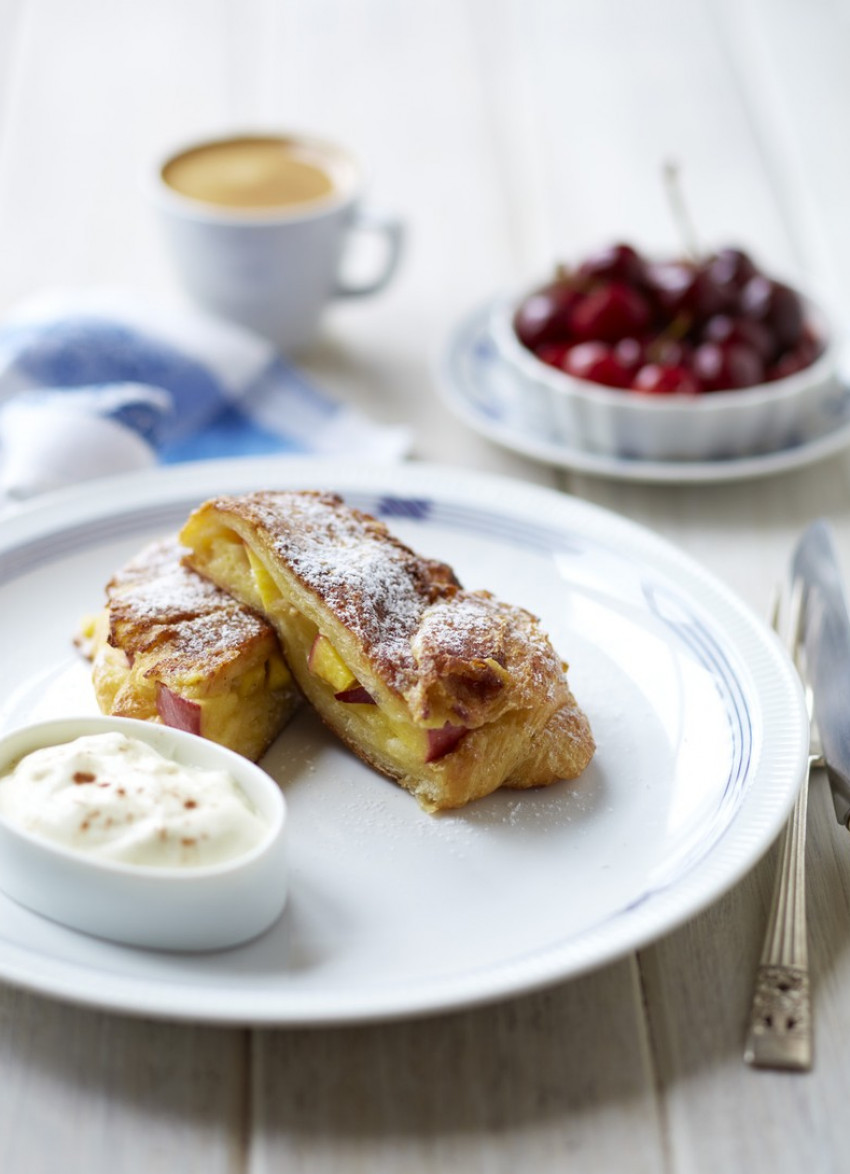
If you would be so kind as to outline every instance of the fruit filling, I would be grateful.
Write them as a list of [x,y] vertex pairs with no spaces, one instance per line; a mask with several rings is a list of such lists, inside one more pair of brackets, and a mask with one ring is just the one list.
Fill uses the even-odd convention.
[[[376,738],[396,756],[409,759],[410,763],[435,762],[455,749],[467,732],[467,727],[447,723],[433,728],[424,728],[383,710],[346,663],[331,640],[315,628],[309,620],[290,609],[285,620],[281,611],[281,593],[263,562],[250,547],[234,536],[233,540],[221,544],[212,560],[213,565],[219,561],[228,565],[227,577],[240,583],[244,598],[271,617],[278,613],[285,626],[291,664],[304,663],[311,677],[320,681],[332,691],[334,698],[345,706],[348,722],[355,726],[366,722]],[[201,719],[189,706],[181,705],[171,697],[164,695],[157,699],[165,721],[182,724],[186,729]]]
[[358,684],[355,676],[344,662],[329,638],[318,632],[309,651],[308,664],[310,671],[333,687],[335,694],[347,692]]
[[421,729],[411,724],[402,724],[380,711],[374,699],[359,682],[328,637],[318,631],[312,643],[307,661],[309,671],[330,686],[337,701],[347,704],[374,706],[374,711],[369,720],[384,727],[384,741],[392,740],[403,745],[412,756],[428,763],[435,762],[453,750],[467,731],[467,727],[446,723],[442,727]]

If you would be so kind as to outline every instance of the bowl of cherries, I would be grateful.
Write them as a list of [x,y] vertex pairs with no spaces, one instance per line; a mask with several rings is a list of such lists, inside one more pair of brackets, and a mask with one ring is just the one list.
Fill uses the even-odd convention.
[[505,299],[493,310],[492,331],[500,356],[513,369],[526,423],[536,432],[575,447],[619,457],[652,460],[714,460],[775,451],[799,443],[828,428],[845,401],[838,377],[834,337],[822,309],[805,293],[766,273],[740,248],[722,248],[701,259],[648,259],[628,244],[615,244],[592,254],[570,270],[560,266],[551,280],[517,298]]

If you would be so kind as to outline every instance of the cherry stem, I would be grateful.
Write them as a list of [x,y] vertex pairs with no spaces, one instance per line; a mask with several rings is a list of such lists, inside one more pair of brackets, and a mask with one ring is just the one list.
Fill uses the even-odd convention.
[[679,165],[673,161],[666,161],[663,167],[665,188],[672,213],[681,237],[685,253],[696,263],[700,258],[700,251],[694,229],[682,191]]

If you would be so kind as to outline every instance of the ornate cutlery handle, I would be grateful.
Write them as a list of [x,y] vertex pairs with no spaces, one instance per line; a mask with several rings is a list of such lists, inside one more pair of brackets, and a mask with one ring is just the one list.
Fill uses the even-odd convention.
[[[758,1067],[810,1070],[812,1064],[812,1027],[807,938],[805,887],[805,850],[809,777],[811,765],[819,759],[812,746],[807,766],[789,821],[783,832],[770,914],[757,976],[744,1055],[745,1062]],[[798,655],[802,613],[802,588],[797,584],[792,594],[786,644],[800,670]],[[811,698],[808,687],[806,693],[812,727]],[[773,607],[772,623],[777,627],[777,610]]]
[[771,911],[756,981],[744,1059],[753,1066],[807,1070],[812,1066],[812,1031],[805,906],[805,840],[809,773],[808,769],[789,821],[784,831]]

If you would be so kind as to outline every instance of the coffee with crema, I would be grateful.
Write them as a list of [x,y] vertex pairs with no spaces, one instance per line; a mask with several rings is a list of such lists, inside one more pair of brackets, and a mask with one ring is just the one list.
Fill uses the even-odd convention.
[[169,160],[162,169],[162,176],[166,184],[178,193],[203,202],[235,209],[286,209],[325,200],[334,194],[336,188],[329,163],[317,151],[302,143],[282,137],[255,136],[236,138],[198,145]]
[[[346,147],[310,135],[258,130],[248,133],[230,133],[189,144],[157,161],[150,185],[163,228],[187,291],[205,311],[268,339],[283,353],[294,353],[314,340],[324,308],[337,299],[378,293],[393,277],[400,253],[401,227],[396,219],[360,209],[364,174],[356,157]],[[363,232],[384,242],[383,256],[359,282],[342,271],[349,240]]]

